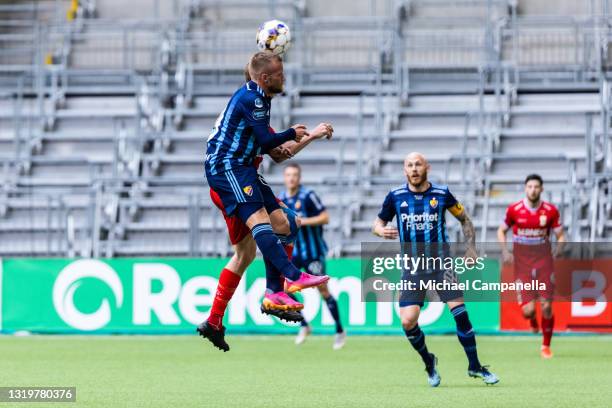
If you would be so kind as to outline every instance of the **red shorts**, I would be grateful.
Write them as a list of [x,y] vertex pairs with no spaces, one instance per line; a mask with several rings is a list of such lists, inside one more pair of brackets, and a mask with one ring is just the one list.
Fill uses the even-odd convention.
[[[226,223],[229,236],[231,244],[235,245],[242,241],[246,236],[250,234],[250,229],[246,225],[239,217],[235,216],[228,216],[226,212],[222,202],[218,194],[210,187],[210,196],[212,200],[216,207],[220,209],[222,213]],[[277,202],[280,203],[281,201],[276,197]]]
[[554,293],[554,262],[550,251],[547,253],[540,252],[535,255],[532,253],[527,253],[523,251],[517,251],[515,245],[515,257],[514,261],[515,277],[515,281],[528,282],[535,280],[544,284],[546,288],[542,290],[522,290],[519,295],[519,303],[523,305],[532,301],[539,297],[541,300],[552,300]]

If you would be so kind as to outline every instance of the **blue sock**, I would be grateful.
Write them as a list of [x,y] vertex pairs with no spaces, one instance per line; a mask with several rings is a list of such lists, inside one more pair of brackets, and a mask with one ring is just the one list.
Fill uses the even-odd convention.
[[270,261],[264,258],[266,277],[266,289],[274,294],[283,290],[280,280],[281,275],[279,271],[270,263]]
[[266,260],[270,261],[271,264],[287,278],[291,280],[296,280],[300,278],[301,273],[289,260],[278,238],[274,233],[270,224],[268,223],[262,223],[254,226],[251,232],[256,242],[257,246]]
[[343,328],[340,319],[338,307],[337,303],[334,297],[330,295],[329,297],[325,299],[325,300],[327,307],[335,321],[336,327],[336,333],[340,333],[343,332]]
[[406,335],[413,348],[417,351],[421,357],[426,366],[431,365],[433,361],[425,343],[425,336],[417,323],[412,329],[408,330],[403,329]]
[[475,336],[465,305],[460,305],[450,310],[453,315],[456,323],[457,336],[464,349],[469,362],[469,368],[474,369],[479,368],[481,365],[478,358]]

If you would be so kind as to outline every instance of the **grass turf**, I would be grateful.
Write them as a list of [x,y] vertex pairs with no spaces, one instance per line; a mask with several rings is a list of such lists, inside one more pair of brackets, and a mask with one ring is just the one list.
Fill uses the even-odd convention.
[[[223,353],[195,336],[127,337],[78,337],[62,336],[0,337],[0,386],[77,386],[77,403],[51,405],[73,407],[165,407],[292,407],[437,407],[444,406],[467,407],[609,407],[612,402],[612,337],[558,337],[553,340],[554,359],[545,362],[539,358],[539,337],[478,337],[480,358],[502,379],[496,386],[485,386],[481,380],[469,378],[466,374],[467,362],[455,336],[427,336],[427,343],[430,350],[438,355],[442,385],[434,390],[427,386],[425,372],[419,357],[403,337],[349,337],[345,349],[334,352],[331,348],[331,337],[312,337],[302,346],[296,347],[291,336],[264,337],[230,336],[231,352]],[[21,403],[15,406],[23,408],[42,405]]]

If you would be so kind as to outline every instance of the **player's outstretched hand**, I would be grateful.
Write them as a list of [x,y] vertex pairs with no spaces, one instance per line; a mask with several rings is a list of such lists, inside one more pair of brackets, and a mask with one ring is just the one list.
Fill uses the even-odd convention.
[[331,139],[334,130],[331,124],[329,123],[320,123],[311,133],[311,134],[314,138],[319,139],[324,138]]
[[304,137],[309,135],[309,134],[305,125],[299,124],[297,124],[292,126],[296,133],[296,136],[294,140],[299,143],[302,139]]
[[394,240],[398,238],[399,234],[397,228],[392,226],[387,226],[383,229],[382,236],[385,239]]

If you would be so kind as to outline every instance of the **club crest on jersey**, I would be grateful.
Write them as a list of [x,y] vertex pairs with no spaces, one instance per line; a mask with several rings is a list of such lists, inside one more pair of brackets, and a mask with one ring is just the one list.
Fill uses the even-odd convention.
[[243,189],[244,193],[248,195],[248,196],[252,196],[253,192],[253,189],[251,185],[243,187]]
[[545,225],[546,227],[547,220],[547,216],[545,215],[541,215],[539,218],[540,222],[540,226],[544,227]]
[[302,205],[301,206],[301,202],[300,200],[296,200],[295,205],[295,209],[298,210],[300,209]]
[[256,98],[254,102],[255,107],[260,108],[262,108],[264,106],[263,102],[260,98]]
[[430,199],[429,203],[432,209],[433,209],[437,208],[438,204],[438,200],[434,197],[435,198]]

